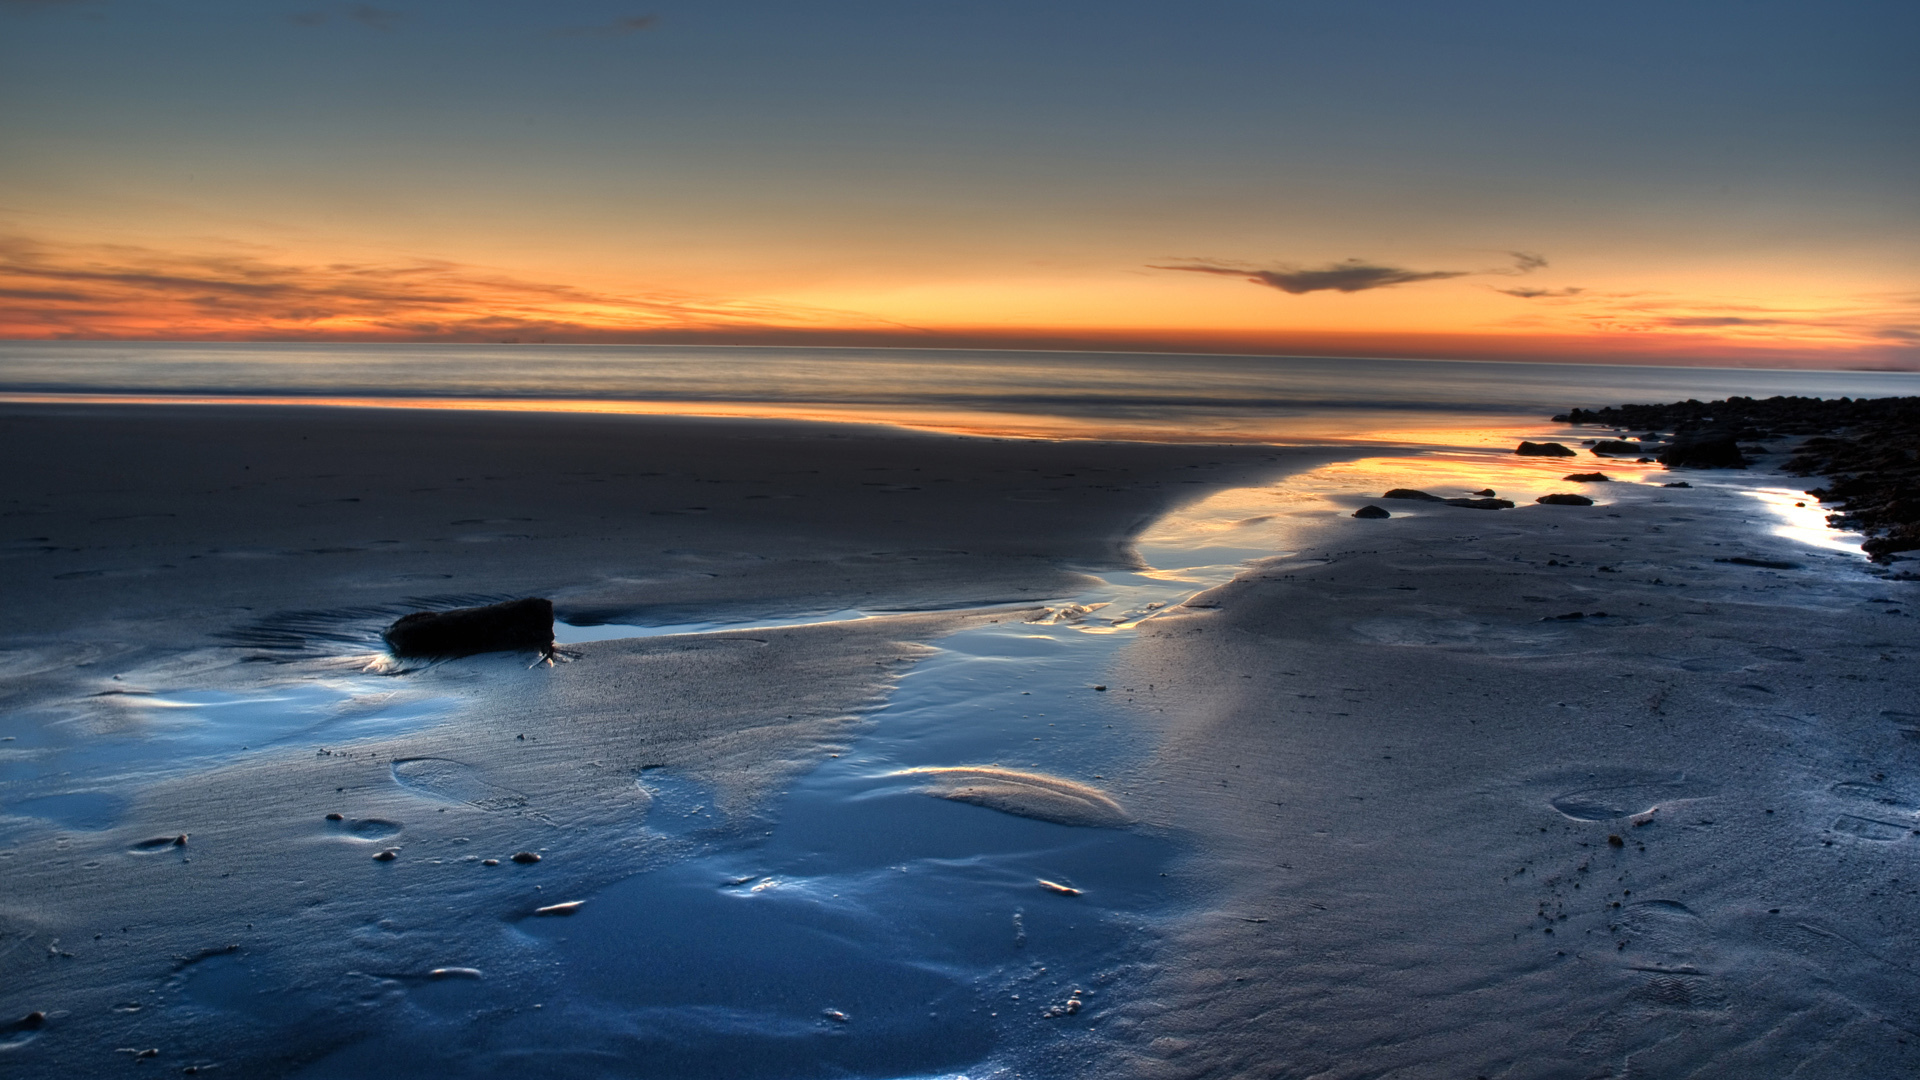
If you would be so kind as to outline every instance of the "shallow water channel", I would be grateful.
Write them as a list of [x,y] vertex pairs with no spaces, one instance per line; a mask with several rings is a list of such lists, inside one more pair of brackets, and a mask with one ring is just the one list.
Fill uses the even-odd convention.
[[[570,918],[528,919],[516,927],[555,968],[549,998],[480,1032],[463,1019],[487,992],[481,983],[452,979],[422,985],[413,996],[446,1024],[351,1047],[301,1075],[358,1076],[408,1060],[439,1075],[831,1076],[1064,1075],[1077,1069],[1071,1044],[1090,1035],[1154,920],[1180,903],[1169,869],[1178,840],[1144,827],[1075,827],[928,796],[915,768],[986,765],[1059,776],[1102,788],[1125,806],[1129,781],[1151,747],[1117,706],[1130,692],[1113,670],[1115,656],[1141,622],[1235,576],[1245,558],[1275,554],[1266,535],[1229,544],[1193,543],[1211,524],[1189,513],[1164,522],[1138,545],[1151,570],[1105,573],[1095,589],[1052,605],[1039,622],[1030,610],[944,637],[906,673],[852,748],[791,785],[769,813],[771,829],[755,843],[713,842],[692,857],[600,889]],[[723,830],[701,785],[651,772],[639,780],[653,798],[647,827],[697,840]],[[557,627],[561,643],[666,633],[698,633],[869,617],[853,611],[775,623]]]

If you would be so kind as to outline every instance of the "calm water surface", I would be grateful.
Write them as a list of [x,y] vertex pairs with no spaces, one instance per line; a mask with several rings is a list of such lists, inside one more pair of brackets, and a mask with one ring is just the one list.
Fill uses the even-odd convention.
[[1462,417],[1534,421],[1567,408],[1743,395],[1886,396],[1920,393],[1920,373],[1687,368],[1418,360],[1008,351],[632,346],[276,344],[0,342],[0,398],[82,395],[151,398],[762,416],[885,422],[954,431],[1039,436],[1196,440],[1305,441],[1454,426]]

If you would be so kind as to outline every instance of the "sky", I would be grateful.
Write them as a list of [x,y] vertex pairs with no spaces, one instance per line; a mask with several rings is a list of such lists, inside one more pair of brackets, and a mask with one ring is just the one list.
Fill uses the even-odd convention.
[[1920,3],[1736,0],[1591,3],[1374,0],[1155,3],[680,0],[383,0],[376,4],[262,0],[0,0],[0,338],[638,342],[1035,347],[1920,369]]

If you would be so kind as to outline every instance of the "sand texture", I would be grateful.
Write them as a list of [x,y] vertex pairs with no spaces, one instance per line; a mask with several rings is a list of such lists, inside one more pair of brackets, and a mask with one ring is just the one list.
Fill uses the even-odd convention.
[[1073,826],[1116,827],[1131,824],[1132,818],[1111,796],[1095,787],[1059,777],[1004,768],[955,766],[919,768],[905,771],[901,775],[927,779],[926,794],[982,806],[1012,814]]
[[[1144,631],[1114,677],[1164,740],[1151,783],[1130,800],[1136,813],[1193,835],[1200,847],[1182,872],[1210,900],[1169,930],[1145,989],[1113,1019],[1117,1049],[1095,1072],[1132,1076],[1891,1077],[1920,1074],[1920,669],[1914,584],[1875,578],[1856,556],[1825,555],[1763,532],[1754,502],[1734,490],[1611,483],[1596,507],[1528,506],[1492,514],[1440,507],[1382,522],[1331,517],[1290,559],[1268,561]],[[1787,570],[1725,562],[1735,556],[1792,563]]]

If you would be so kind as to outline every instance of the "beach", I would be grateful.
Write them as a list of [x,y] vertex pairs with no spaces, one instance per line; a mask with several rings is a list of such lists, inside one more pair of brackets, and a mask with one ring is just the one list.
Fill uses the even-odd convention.
[[[139,1061],[252,1075],[351,1076],[400,1067],[446,1075],[1897,1076],[1920,1067],[1914,1014],[1918,734],[1912,587],[1818,533],[1818,508],[1791,508],[1793,479],[1594,460],[1517,460],[1504,449],[1001,438],[786,420],[273,406],[8,404],[6,579],[0,1009],[0,1052],[17,1076],[87,1075]],[[403,612],[546,595],[563,624],[555,662],[507,652],[412,666],[385,657],[377,633]],[[1005,768],[1029,779],[985,796],[923,780],[931,767]],[[1400,486],[1454,498],[1490,487],[1519,505],[1498,511],[1380,498]],[[1112,802],[1099,816],[1060,811],[1064,783]],[[1536,495],[1576,490],[1595,506],[1538,505]],[[1595,467],[1611,482],[1561,481]]]

